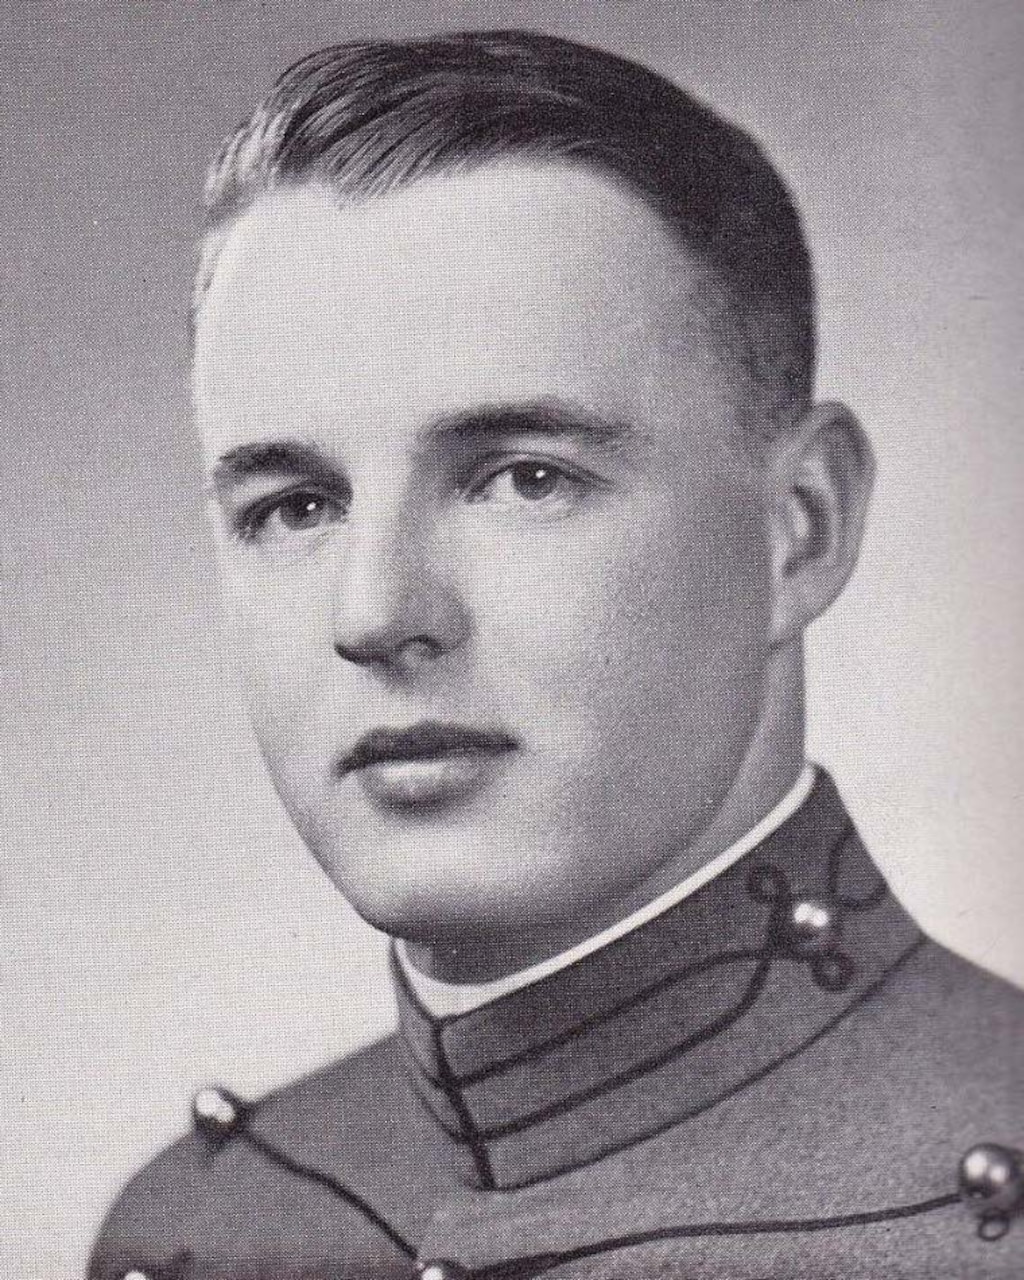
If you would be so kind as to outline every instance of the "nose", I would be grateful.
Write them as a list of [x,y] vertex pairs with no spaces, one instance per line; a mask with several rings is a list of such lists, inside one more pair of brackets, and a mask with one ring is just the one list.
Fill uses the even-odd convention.
[[468,613],[453,581],[452,568],[441,561],[427,531],[420,527],[405,529],[368,527],[356,529],[354,521],[346,544],[336,592],[333,645],[336,655],[349,664],[394,676],[412,677],[464,643],[470,632]]

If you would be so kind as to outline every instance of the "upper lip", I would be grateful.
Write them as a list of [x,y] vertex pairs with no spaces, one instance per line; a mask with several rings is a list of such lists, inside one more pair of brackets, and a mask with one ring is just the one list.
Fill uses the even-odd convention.
[[518,744],[510,735],[502,731],[477,729],[434,721],[423,721],[404,729],[378,728],[363,735],[340,762],[339,771],[342,775],[371,765],[392,761],[424,760],[459,754],[496,753],[514,749]]

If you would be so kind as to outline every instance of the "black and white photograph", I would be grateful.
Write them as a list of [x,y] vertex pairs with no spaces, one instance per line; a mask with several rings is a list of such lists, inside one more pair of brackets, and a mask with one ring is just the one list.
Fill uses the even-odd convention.
[[0,1013],[5,1045],[0,1276],[21,1280],[1014,1280],[1024,1276],[1024,574],[1024,321],[1024,5],[1005,0],[10,0],[0,13],[3,60],[3,443]]

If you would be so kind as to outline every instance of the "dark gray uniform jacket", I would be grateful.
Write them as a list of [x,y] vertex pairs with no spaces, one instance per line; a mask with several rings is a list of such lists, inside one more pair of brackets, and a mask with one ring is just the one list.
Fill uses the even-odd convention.
[[[1024,1232],[1015,1148],[1024,1146],[1024,997],[923,936],[890,893],[865,852],[830,780],[822,774],[806,804],[760,846],[698,892],[635,931],[561,972],[468,1014],[438,1021],[420,1007],[396,968],[401,1032],[251,1106],[229,1101],[134,1179],[109,1214],[91,1260],[90,1280],[118,1280],[135,1272],[155,1280],[323,1280],[453,1276],[711,1280],[1022,1280]],[[957,1190],[963,1153],[981,1143],[1000,1144],[973,1156],[976,1199]]]

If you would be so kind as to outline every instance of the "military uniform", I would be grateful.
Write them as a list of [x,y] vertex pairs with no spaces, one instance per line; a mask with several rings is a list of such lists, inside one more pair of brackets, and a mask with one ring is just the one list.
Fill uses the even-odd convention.
[[597,1278],[920,1280],[1024,1277],[1024,1173],[1024,997],[926,938],[896,902],[863,847],[830,780],[821,774],[806,804],[754,850],[686,900],[568,968],[463,1015],[436,1019],[421,1005],[396,963],[400,1032],[255,1105],[209,1090],[196,1099],[196,1129],[134,1179],[109,1215],[91,1260],[90,1280],[351,1280],[355,1277]]

